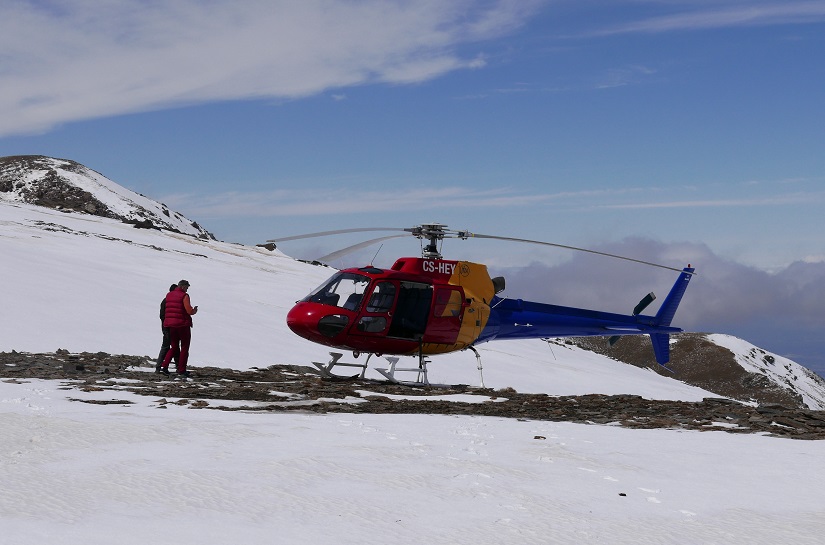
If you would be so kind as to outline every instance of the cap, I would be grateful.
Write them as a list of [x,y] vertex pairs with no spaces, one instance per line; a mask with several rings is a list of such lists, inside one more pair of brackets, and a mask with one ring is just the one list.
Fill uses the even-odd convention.
[[191,284],[186,280],[181,280],[178,282],[178,286],[188,286]]

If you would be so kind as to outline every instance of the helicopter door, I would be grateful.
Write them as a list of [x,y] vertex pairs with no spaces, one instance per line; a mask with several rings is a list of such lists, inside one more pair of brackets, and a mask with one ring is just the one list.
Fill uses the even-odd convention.
[[388,334],[391,337],[414,340],[421,340],[427,328],[427,323],[431,305],[433,287],[429,284],[415,282],[401,281],[399,287],[398,300]]
[[356,325],[356,331],[360,334],[366,334],[379,335],[384,334],[388,327],[392,309],[394,305],[397,293],[397,289],[394,283],[387,281],[379,281],[375,286]]

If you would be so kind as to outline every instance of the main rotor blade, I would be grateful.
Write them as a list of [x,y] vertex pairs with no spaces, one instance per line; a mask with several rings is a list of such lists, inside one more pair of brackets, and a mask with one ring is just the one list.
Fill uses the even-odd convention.
[[336,251],[321,257],[316,260],[323,263],[327,263],[361,249],[382,241],[391,239],[405,237],[409,235],[405,234],[403,235],[391,235],[377,238],[362,242]]
[[360,232],[379,231],[411,231],[408,229],[400,228],[378,227],[372,228],[355,228],[334,230],[291,236],[268,240],[267,242],[279,242],[326,236],[340,234]]
[[578,251],[619,259],[674,271],[679,272],[684,272],[681,269],[646,261],[636,259],[614,254],[577,247],[548,242],[525,239],[489,235],[477,234],[468,232],[462,232],[461,238],[468,237],[528,243]]

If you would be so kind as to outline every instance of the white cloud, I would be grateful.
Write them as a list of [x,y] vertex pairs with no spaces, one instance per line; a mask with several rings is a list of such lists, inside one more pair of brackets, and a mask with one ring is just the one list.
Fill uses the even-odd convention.
[[476,208],[499,208],[554,204],[561,206],[578,207],[594,198],[611,198],[617,195],[638,192],[636,188],[602,189],[545,193],[528,193],[511,188],[484,190],[461,186],[445,187],[423,187],[413,184],[407,190],[387,191],[358,191],[348,187],[344,189],[304,190],[281,190],[261,192],[232,192],[204,195],[191,194],[167,195],[159,198],[170,207],[183,210],[192,217],[210,218],[287,216],[314,216],[336,214],[358,214],[380,210],[388,212],[413,209],[423,211],[455,208],[457,202],[463,209]]
[[686,208],[747,207],[810,204],[825,201],[825,193],[820,191],[802,192],[791,194],[781,194],[753,197],[722,198],[699,200],[677,200],[658,202],[644,202],[596,205],[592,208],[605,209],[652,209],[675,208]]
[[626,86],[639,82],[644,77],[650,76],[656,73],[656,70],[640,65],[632,65],[623,67],[610,69],[606,72],[601,81],[596,84],[596,88],[603,89]]
[[[192,217],[207,218],[350,215],[379,210],[389,212],[413,209],[421,211],[434,211],[453,208],[460,202],[462,209],[483,208],[507,208],[516,209],[534,206],[552,207],[557,210],[624,210],[702,208],[735,208],[807,205],[825,202],[825,191],[813,189],[790,192],[771,191],[758,195],[730,195],[699,199],[695,198],[696,188],[683,188],[688,193],[683,196],[669,192],[670,200],[631,201],[638,196],[664,192],[654,187],[627,187],[584,189],[576,191],[532,192],[513,187],[482,189],[466,186],[452,186],[428,187],[412,183],[398,183],[399,190],[356,190],[348,183],[346,188],[334,187],[248,192],[233,191],[216,194],[175,194],[160,196],[160,200]],[[284,184],[291,187],[302,186],[301,181]],[[719,187],[700,189],[704,195]]]
[[697,30],[728,27],[811,23],[825,20],[825,3],[819,0],[796,2],[757,1],[745,2],[700,2],[695,7],[684,3],[678,4],[686,10],[678,13],[653,17],[616,26],[594,33],[598,35],[605,35],[627,33],[654,33],[685,30]]
[[536,8],[540,0],[457,0],[453,2],[384,0],[336,1],[332,0],[274,1],[202,1],[155,2],[91,0],[49,5],[29,0],[3,6],[0,30],[0,135],[47,130],[58,123],[201,102],[266,97],[300,97],[349,86],[373,83],[414,83],[437,77],[449,71],[483,66],[477,53],[465,59],[455,51],[460,45],[491,39],[518,28]]

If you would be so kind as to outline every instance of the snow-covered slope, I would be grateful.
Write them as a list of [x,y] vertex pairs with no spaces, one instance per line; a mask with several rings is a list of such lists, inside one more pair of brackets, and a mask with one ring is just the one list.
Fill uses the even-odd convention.
[[[184,278],[191,282],[190,295],[200,309],[193,331],[191,366],[211,365],[244,369],[280,364],[308,365],[312,361],[326,362],[329,350],[294,336],[285,325],[285,315],[294,303],[332,273],[330,268],[314,266],[291,259],[278,251],[202,239],[167,231],[140,229],[113,219],[63,212],[26,204],[0,203],[0,274],[6,287],[4,301],[7,311],[0,314],[0,350],[35,351],[67,350],[155,356],[161,342],[158,306],[170,284]],[[647,369],[628,365],[574,345],[533,340],[491,342],[480,346],[485,386],[559,395],[600,394],[636,394],[652,399],[696,400],[714,396],[711,389],[698,388]],[[475,357],[466,351],[433,358],[429,375],[432,382],[480,384]],[[805,400],[810,408],[825,407],[825,393],[811,386]],[[372,368],[367,376],[382,378]]]
[[122,187],[99,173],[73,161],[40,156],[10,156],[0,158],[0,201],[29,203],[61,210],[69,210],[118,219],[143,226],[167,229],[204,238],[215,238],[202,227],[160,203]]

